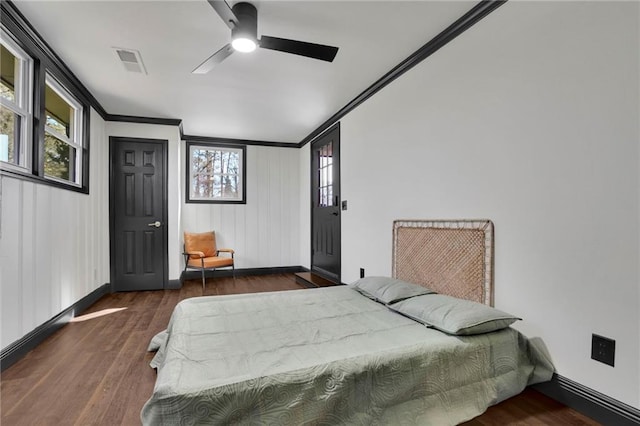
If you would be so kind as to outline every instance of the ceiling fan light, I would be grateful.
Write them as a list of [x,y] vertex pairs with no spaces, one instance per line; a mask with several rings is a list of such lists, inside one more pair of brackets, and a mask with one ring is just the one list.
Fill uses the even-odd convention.
[[254,51],[256,49],[257,45],[255,41],[249,38],[241,37],[233,39],[232,43],[233,48],[237,51],[246,53]]

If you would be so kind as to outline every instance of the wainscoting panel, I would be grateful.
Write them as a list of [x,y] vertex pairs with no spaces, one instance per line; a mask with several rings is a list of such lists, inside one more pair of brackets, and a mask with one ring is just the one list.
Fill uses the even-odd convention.
[[0,283],[1,327],[0,345],[4,348],[26,335],[105,283],[109,282],[108,179],[108,147],[105,136],[104,120],[92,109],[90,140],[90,195],[5,176],[0,177],[1,204],[0,231]]
[[182,214],[182,227],[185,232],[202,232],[215,229],[218,246],[235,249],[236,268],[254,268],[299,265],[302,257],[299,251],[300,229],[300,207],[299,156],[298,150],[277,147],[247,146],[247,203],[243,205],[203,204],[184,204]]

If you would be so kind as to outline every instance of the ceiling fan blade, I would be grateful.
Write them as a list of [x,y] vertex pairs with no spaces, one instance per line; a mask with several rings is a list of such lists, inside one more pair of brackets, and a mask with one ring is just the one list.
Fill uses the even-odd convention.
[[207,73],[217,65],[220,63],[234,52],[234,50],[231,45],[232,44],[227,44],[207,59],[192,71],[192,73],[197,74],[203,74]]
[[337,47],[323,45],[299,41],[267,36],[262,36],[259,42],[259,46],[262,48],[284,52],[321,60],[325,61],[332,62],[338,51]]
[[227,3],[223,0],[207,0],[208,2],[229,28],[233,30],[238,24],[239,20],[234,13]]

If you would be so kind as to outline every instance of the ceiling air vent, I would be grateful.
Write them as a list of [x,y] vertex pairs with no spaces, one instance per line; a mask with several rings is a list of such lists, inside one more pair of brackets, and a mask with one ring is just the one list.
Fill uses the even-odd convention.
[[127,71],[132,72],[138,73],[147,74],[146,70],[142,61],[141,55],[137,50],[114,47],[114,50],[118,58],[124,67]]

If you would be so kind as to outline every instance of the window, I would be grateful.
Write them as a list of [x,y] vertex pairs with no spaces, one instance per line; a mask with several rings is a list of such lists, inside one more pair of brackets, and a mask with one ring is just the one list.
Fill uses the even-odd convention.
[[327,207],[334,206],[333,187],[333,142],[331,141],[318,150],[318,187],[318,192],[317,205],[320,207]]
[[29,26],[10,2],[1,2],[0,75],[0,174],[89,194],[89,131],[91,95],[61,61],[54,55],[49,54],[49,47],[40,39],[27,32]]
[[245,173],[246,151],[246,146],[229,146],[187,142],[187,168],[188,172],[187,183],[187,202],[214,203],[246,203]]
[[0,44],[0,160],[5,167],[23,169],[30,167],[31,151],[32,99],[33,61],[2,28]]
[[47,74],[45,92],[45,114],[46,118],[44,140],[44,175],[48,178],[72,183],[77,185],[81,185],[82,157],[82,125],[83,109],[80,103],[72,97],[70,93],[48,74]]

